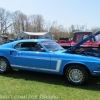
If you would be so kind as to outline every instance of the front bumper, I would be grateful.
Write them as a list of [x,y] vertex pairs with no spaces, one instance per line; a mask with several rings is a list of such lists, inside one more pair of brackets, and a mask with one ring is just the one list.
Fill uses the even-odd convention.
[[93,75],[100,76],[100,71],[93,71]]

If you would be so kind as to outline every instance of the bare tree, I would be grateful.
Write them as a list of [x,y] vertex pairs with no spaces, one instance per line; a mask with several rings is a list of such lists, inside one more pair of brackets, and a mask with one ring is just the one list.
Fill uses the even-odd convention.
[[[42,15],[34,15],[28,16],[25,14],[24,14],[20,11],[16,11],[11,14],[10,12],[5,10],[6,9],[0,8],[0,34],[5,34],[10,32],[11,33],[15,33],[15,34],[19,33],[23,31],[36,32],[42,32],[46,31],[50,33],[52,35],[53,35],[56,40],[59,40],[59,38],[68,38],[66,37],[72,38],[73,36],[73,32],[77,30],[78,31],[85,30],[83,31],[87,30],[86,27],[86,25],[78,26],[80,25],[71,25],[67,31],[67,28],[64,28],[63,25],[59,25],[58,26],[57,21],[49,22],[51,21],[47,22],[43,19]],[[98,27],[95,27],[91,28],[91,32],[92,30],[93,32],[99,30],[100,28]]]
[[55,40],[59,40],[59,38],[67,38],[68,37],[68,33],[67,30],[62,26],[64,25],[57,25],[57,22],[55,20],[51,25],[51,23],[47,26],[49,26],[49,32],[53,35],[54,35]]
[[91,28],[92,33],[93,32],[97,32],[96,31],[100,30],[100,27],[95,27]]
[[5,10],[6,9],[0,8],[0,34],[6,34],[8,29],[12,24],[11,20],[11,16],[10,12]]
[[28,26],[28,22],[27,17],[26,15],[19,11],[17,11],[12,14],[13,15],[12,18],[14,30],[16,34],[22,32],[22,31],[26,31]]
[[29,17],[30,21],[29,19],[30,24],[32,27],[32,31],[37,32],[43,32],[44,30],[44,20],[42,16],[40,15],[33,15]]

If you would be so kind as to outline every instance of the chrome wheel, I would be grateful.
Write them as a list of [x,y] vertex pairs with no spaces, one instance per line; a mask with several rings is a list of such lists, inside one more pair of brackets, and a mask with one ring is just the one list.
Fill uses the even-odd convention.
[[84,66],[76,64],[73,64],[69,66],[65,69],[65,76],[69,83],[73,84],[74,85],[79,85],[84,84],[88,81],[89,77],[89,74],[87,70]]
[[0,57],[0,73],[3,73],[1,74],[5,73],[10,72],[11,68],[9,62],[6,58],[2,57]]
[[7,66],[6,62],[2,59],[0,61],[0,71],[5,71]]
[[70,80],[76,83],[79,82],[81,82],[83,79],[83,75],[82,71],[81,71],[78,69],[72,69],[71,71],[70,69],[69,76]]

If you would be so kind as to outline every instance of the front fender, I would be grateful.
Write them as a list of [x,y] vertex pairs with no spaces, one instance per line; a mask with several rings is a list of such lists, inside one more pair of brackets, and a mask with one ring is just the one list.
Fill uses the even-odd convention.
[[[61,67],[62,65],[61,70],[62,73],[66,67],[67,68],[69,65],[73,64],[77,64],[82,65],[87,69],[88,69],[88,70],[92,76],[94,70],[98,70],[97,69],[98,64],[93,62],[92,63],[90,62],[82,62],[76,61],[78,62],[74,61],[70,61],[66,63],[62,63]],[[94,67],[95,66],[97,67]]]
[[0,51],[0,57],[3,57],[7,59],[10,64],[15,64],[16,62],[15,57],[11,55],[10,56],[10,51],[9,50],[4,52],[4,50],[2,51]]

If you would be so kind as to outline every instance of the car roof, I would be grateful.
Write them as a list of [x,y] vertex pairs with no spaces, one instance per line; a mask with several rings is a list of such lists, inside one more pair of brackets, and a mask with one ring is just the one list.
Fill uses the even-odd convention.
[[10,48],[12,47],[13,44],[13,46],[21,42],[43,42],[48,41],[52,41],[54,40],[46,39],[22,39],[24,40],[19,40],[8,43],[1,45],[0,47],[9,47],[7,48],[11,47]]
[[19,42],[33,42],[31,41],[35,42],[36,40],[36,42],[49,41],[53,41],[50,39],[23,39],[21,40],[16,40]]

